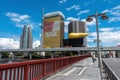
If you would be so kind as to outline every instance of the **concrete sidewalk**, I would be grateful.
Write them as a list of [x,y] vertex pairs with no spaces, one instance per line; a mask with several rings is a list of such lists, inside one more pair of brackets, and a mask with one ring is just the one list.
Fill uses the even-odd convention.
[[93,63],[91,58],[86,58],[88,59],[85,59],[75,64],[74,64],[66,69],[64,69],[64,70],[53,75],[45,79],[46,80],[101,80],[100,72],[100,68],[98,66],[98,60],[94,62],[96,63]]

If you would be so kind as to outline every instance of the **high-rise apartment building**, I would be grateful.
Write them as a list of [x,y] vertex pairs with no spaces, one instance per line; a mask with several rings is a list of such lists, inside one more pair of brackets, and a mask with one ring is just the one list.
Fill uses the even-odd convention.
[[63,42],[62,41],[64,38],[64,15],[59,11],[54,12],[48,13],[44,15],[43,24],[43,48],[51,48],[62,47],[63,46]]
[[20,37],[20,49],[32,48],[32,41],[33,41],[31,27],[28,25],[24,25],[23,29],[22,34]]

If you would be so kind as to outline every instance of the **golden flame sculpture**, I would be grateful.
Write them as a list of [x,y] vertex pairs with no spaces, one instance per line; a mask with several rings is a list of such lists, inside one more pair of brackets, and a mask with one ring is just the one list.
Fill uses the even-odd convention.
[[83,38],[87,36],[89,34],[87,33],[70,33],[69,35],[69,39],[79,38]]

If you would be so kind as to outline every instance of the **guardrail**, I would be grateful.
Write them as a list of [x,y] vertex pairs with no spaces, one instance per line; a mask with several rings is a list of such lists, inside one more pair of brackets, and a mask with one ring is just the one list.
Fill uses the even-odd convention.
[[85,58],[90,57],[90,55],[84,55],[82,56],[78,56],[68,57],[58,58],[46,59],[38,60],[34,60],[23,62],[18,62],[6,64],[1,64],[0,67],[0,80],[38,80],[43,78],[51,74],[56,72],[57,71],[61,70],[70,65]]
[[[69,48],[38,48],[32,49],[34,48],[24,49],[0,49],[1,54],[3,52],[41,52],[54,51],[97,51],[97,48],[95,47],[73,47]],[[120,47],[102,47],[102,51],[119,51],[120,49]]]
[[118,77],[107,64],[107,63],[104,62],[104,60],[102,60],[103,64],[103,66],[105,70],[107,73],[109,79],[112,80],[120,80],[120,78],[118,78]]

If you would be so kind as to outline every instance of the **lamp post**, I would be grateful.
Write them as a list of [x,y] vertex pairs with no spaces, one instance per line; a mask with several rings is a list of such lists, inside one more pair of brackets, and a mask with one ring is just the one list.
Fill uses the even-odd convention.
[[99,41],[100,43],[99,37],[99,33],[98,20],[99,15],[103,21],[104,20],[108,19],[108,15],[107,17],[106,13],[104,13],[98,14],[96,10],[95,14],[91,15],[90,14],[86,20],[88,22],[90,22],[94,19],[91,17],[94,17],[96,21],[96,27],[97,37],[97,41],[96,39],[97,43],[97,49],[98,61],[98,65],[101,69],[102,60],[101,59],[100,46]]

